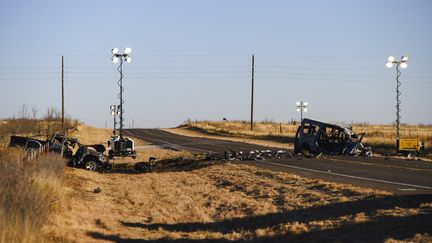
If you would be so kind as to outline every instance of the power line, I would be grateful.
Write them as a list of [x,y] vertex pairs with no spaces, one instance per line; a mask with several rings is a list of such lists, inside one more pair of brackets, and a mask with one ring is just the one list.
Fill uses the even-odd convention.
[[[171,77],[163,76],[142,76],[140,77],[127,77],[128,80],[136,80],[155,79],[162,80],[195,79],[193,80],[200,79],[204,81],[210,79],[229,79],[246,80],[250,78],[250,76],[175,76]],[[260,76],[257,78],[264,79],[292,80],[306,80],[311,82],[320,81],[334,82],[347,83],[359,83],[357,84],[366,83],[393,83],[393,81],[363,80],[365,79],[359,80],[346,79],[342,80],[334,79],[316,78],[294,77],[267,76],[266,76]],[[60,77],[29,77],[17,78],[0,78],[1,81],[24,80],[45,80],[49,81],[58,79]],[[74,80],[86,80],[84,81],[93,80],[113,80],[114,77],[77,77],[65,76],[65,80],[69,81]],[[404,84],[420,84],[431,85],[432,82],[420,81],[405,81]]]
[[[389,75],[365,75],[343,74],[319,73],[308,73],[286,72],[266,72],[260,71],[255,73],[257,73],[258,77],[265,77],[288,78],[292,79],[309,77],[310,78],[314,78],[314,76],[322,76],[339,78],[342,77],[348,78],[349,77],[380,78],[387,78]],[[181,72],[133,72],[129,73],[128,78],[141,77],[161,77],[195,77],[198,75],[203,78],[202,74],[219,74],[215,76],[217,76],[220,74],[245,74],[245,76],[250,77],[250,75],[248,72],[240,71],[231,71],[225,72],[221,71],[217,72],[198,72],[184,71],[186,72],[179,71]],[[69,77],[78,78],[96,78],[104,76],[108,78],[114,78],[113,73],[107,72],[73,72],[69,71],[64,73]],[[34,72],[26,73],[22,72],[18,73],[4,73],[0,72],[0,74],[10,76],[14,78],[21,78],[16,75],[22,76],[35,75],[47,75],[53,74],[60,75],[60,72]],[[432,79],[432,76],[425,76],[409,75],[408,78],[425,79]],[[269,74],[283,74],[277,76],[267,75]],[[84,74],[87,76],[74,76],[76,75],[80,75]],[[244,77],[239,75],[235,75],[239,77]],[[211,76],[204,76],[207,77],[213,77]],[[150,76],[155,75],[157,76]]]
[[[340,82],[345,83],[343,82],[352,83],[394,83],[394,81],[382,81],[362,80],[352,80],[346,79],[342,80],[332,79],[312,78],[302,78],[288,77],[268,76],[260,76],[260,78],[271,79],[277,79],[300,80],[319,81],[323,81]],[[405,81],[404,83],[408,84],[412,84],[416,83],[421,84],[432,84],[432,82],[418,81]]]
[[34,69],[32,68],[38,69],[43,68],[56,69],[60,69],[59,67],[55,66],[0,66],[0,69],[13,69],[17,68],[28,69]]
[[[257,73],[276,74],[280,74],[299,75],[315,75],[326,76],[345,77],[375,77],[386,78],[389,76],[387,75],[378,75],[358,74],[339,74],[319,73],[308,73],[290,72],[286,72],[278,71],[274,72],[266,71],[258,71]],[[411,75],[408,77],[415,78],[431,78],[432,80],[432,76],[417,76]]]
[[0,74],[3,75],[32,75],[49,74],[61,74],[61,70],[60,72],[5,72],[7,73],[3,72],[0,71]]
[[[137,69],[142,70],[149,70],[147,69],[156,70],[167,70],[190,69],[237,69],[242,68],[241,72],[242,71],[247,72],[250,70],[250,65],[229,65],[211,66],[199,65],[173,66],[169,66],[165,65],[159,66],[139,66],[129,67],[128,70],[133,70]],[[266,65],[255,65],[255,67],[258,71],[268,69],[300,70],[326,70],[349,71],[358,71],[358,68],[334,67],[315,67],[293,66],[282,66],[274,65],[270,66]],[[0,69],[55,69],[60,70],[60,68],[56,66],[10,66],[12,65],[4,66],[0,65]],[[68,70],[77,70],[81,69],[88,70],[98,70],[102,69],[111,70],[111,68],[107,66],[70,66],[64,67]],[[422,69],[410,68],[410,71],[427,71],[432,72],[432,69]],[[384,69],[370,69],[366,68],[365,71],[377,71],[384,72]]]
[[[245,71],[206,71],[208,72],[202,71],[174,71],[176,72],[170,71],[166,72],[168,71],[163,72],[159,71],[160,72],[154,71],[145,71],[141,72],[128,72],[128,75],[147,74],[219,74],[224,73],[222,74],[231,73],[249,73]],[[74,74],[108,74],[105,72],[90,72],[72,71],[68,71],[65,73]]]
[[[383,56],[362,56],[324,55],[301,55],[294,53],[264,53],[258,53],[257,57],[258,56],[263,57],[293,57],[297,59],[307,59],[314,58],[314,59],[351,60],[367,59],[368,60],[381,59]],[[218,53],[197,53],[193,54],[189,53],[166,53],[152,54],[146,53],[148,54],[139,54],[133,55],[139,57],[152,57],[150,58],[159,57],[219,57],[249,57],[251,53],[232,53],[228,54]],[[2,52],[0,56],[15,56],[26,57],[24,56],[33,57],[62,57],[60,56],[81,57],[86,56],[91,57],[98,56],[105,57],[110,55],[104,52],[92,53],[45,53],[47,52],[39,53],[8,53]],[[413,60],[432,61],[432,57],[417,57]]]
[[[289,66],[261,66],[259,65],[255,67],[259,69],[258,70],[261,68],[267,69],[265,68],[272,69],[285,69],[298,70],[296,69],[305,70],[329,70],[348,71],[356,71],[360,70],[357,68],[353,68],[329,67],[309,67]],[[371,71],[369,70],[376,71],[380,71],[384,72],[386,70],[384,69],[377,69],[379,68],[373,69],[362,68],[362,70],[367,71]],[[410,68],[411,71],[431,71],[432,73],[432,69],[412,69]]]

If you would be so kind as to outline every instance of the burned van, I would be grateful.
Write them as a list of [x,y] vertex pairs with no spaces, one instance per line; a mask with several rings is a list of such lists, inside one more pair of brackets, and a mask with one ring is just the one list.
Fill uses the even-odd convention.
[[345,126],[327,123],[315,120],[304,118],[295,135],[294,147],[294,151],[296,154],[300,153],[307,157],[313,157],[322,153],[332,155],[344,154],[347,155],[357,155],[370,156],[372,153],[370,147],[366,147],[361,143],[364,133],[358,134],[353,133],[351,126]]

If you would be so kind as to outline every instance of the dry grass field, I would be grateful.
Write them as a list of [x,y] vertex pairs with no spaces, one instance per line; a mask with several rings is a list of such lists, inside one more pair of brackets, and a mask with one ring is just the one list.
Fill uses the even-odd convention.
[[[253,132],[250,129],[250,124],[242,121],[199,121],[186,123],[177,130],[178,134],[182,132],[185,134],[185,130],[193,131],[208,135],[231,137],[236,137],[238,141],[244,141],[261,144],[265,141],[266,146],[287,147],[292,148],[294,138],[298,125],[273,123],[269,122],[255,123]],[[390,125],[380,125],[354,124],[353,128],[356,133],[365,133],[363,140],[364,145],[371,146],[374,151],[382,153],[394,152],[395,142],[395,136],[396,130],[394,126]],[[432,144],[432,125],[401,125],[401,138],[418,138],[425,143],[426,150],[430,152]],[[176,132],[176,129],[171,130]]]
[[[269,242],[305,241],[309,242],[336,241],[379,241],[393,242],[401,241],[428,242],[432,241],[430,225],[432,221],[432,199],[431,195],[417,196],[395,196],[386,192],[304,178],[292,174],[267,171],[251,166],[234,164],[226,162],[214,162],[203,166],[183,167],[146,173],[136,173],[132,169],[135,162],[146,161],[151,155],[160,159],[194,156],[186,152],[169,150],[138,141],[140,149],[137,160],[117,159],[112,172],[98,173],[76,168],[64,167],[65,162],[58,157],[44,156],[29,164],[21,161],[19,151],[1,149],[0,154],[0,242],[120,242],[124,241],[141,242],[205,242],[209,241],[220,242],[238,241]],[[111,130],[80,126],[73,135],[85,143],[104,142]]]
[[[51,219],[48,233],[49,239],[55,241],[70,241],[85,242],[104,241],[173,242],[182,241],[186,242],[214,240],[218,242],[244,240],[251,241],[284,242],[292,240],[307,241],[339,241],[348,239],[385,241],[400,240],[431,240],[429,226],[432,209],[432,200],[431,196],[412,198],[393,196],[385,192],[316,180],[307,179],[285,173],[277,173],[259,169],[251,166],[226,163],[216,163],[205,167],[173,171],[139,174],[121,171],[103,174],[72,168],[66,168],[64,186],[58,213]],[[181,156],[178,152],[164,149],[152,148],[151,152],[162,158]],[[95,193],[95,188],[100,188],[101,192]],[[364,232],[374,232],[372,237]]]

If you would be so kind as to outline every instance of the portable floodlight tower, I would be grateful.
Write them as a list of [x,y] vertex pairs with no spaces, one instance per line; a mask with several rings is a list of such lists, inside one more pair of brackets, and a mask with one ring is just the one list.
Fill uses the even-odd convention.
[[116,107],[111,105],[111,113],[114,117],[114,123],[116,114],[119,118],[119,123],[118,136],[116,133],[116,128],[114,124],[114,128],[113,135],[108,143],[111,149],[108,152],[110,158],[117,157],[129,157],[136,158],[136,152],[134,149],[134,141],[129,138],[125,138],[123,135],[123,117],[124,111],[123,107],[124,103],[123,94],[124,89],[123,86],[123,63],[125,60],[129,64],[131,60],[130,54],[132,49],[128,47],[124,49],[124,53],[119,53],[119,48],[113,48],[111,52],[113,53],[112,62],[119,65],[117,69],[120,75],[120,79],[118,80],[118,84],[120,88],[120,91],[118,95],[119,101],[119,105]]
[[408,62],[408,57],[406,56],[402,56],[400,60],[395,60],[397,59],[393,56],[389,56],[387,59],[386,66],[387,68],[391,68],[396,65],[396,152],[400,151],[399,150],[400,140],[400,121],[401,117],[400,113],[401,111],[400,106],[401,102],[400,99],[401,93],[399,89],[401,85],[401,83],[399,79],[401,75],[401,72],[399,68],[404,69],[408,68],[407,60]]
[[301,116],[300,123],[302,122],[303,118],[303,112],[307,112],[308,108],[306,107],[308,107],[308,103],[303,101],[297,101],[296,104],[296,111],[299,112],[300,112]]

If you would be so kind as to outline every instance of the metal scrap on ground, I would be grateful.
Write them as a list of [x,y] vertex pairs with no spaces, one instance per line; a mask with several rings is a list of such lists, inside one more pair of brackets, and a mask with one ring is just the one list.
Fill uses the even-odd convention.
[[139,162],[134,165],[134,169],[139,172],[151,172],[160,171],[181,170],[185,170],[194,169],[206,166],[219,162],[239,160],[244,161],[262,161],[268,159],[280,159],[294,156],[291,153],[283,150],[274,151],[270,150],[252,150],[246,153],[240,151],[228,150],[221,153],[206,153],[199,155],[192,159],[180,157],[171,159],[166,159],[158,161],[155,157],[150,157],[149,162]]
[[282,150],[275,151],[269,150],[252,150],[246,153],[242,151],[228,150],[222,153],[209,153],[205,154],[205,159],[208,160],[263,160],[273,158],[279,159],[288,157],[292,157],[292,153]]

